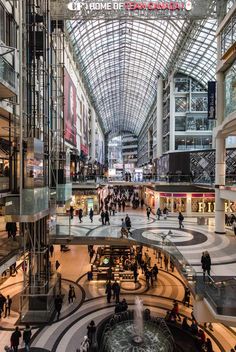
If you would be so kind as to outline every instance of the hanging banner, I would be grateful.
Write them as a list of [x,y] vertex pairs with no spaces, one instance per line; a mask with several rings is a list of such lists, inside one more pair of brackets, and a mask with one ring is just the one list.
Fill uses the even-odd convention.
[[216,81],[209,81],[208,84],[208,119],[216,119]]

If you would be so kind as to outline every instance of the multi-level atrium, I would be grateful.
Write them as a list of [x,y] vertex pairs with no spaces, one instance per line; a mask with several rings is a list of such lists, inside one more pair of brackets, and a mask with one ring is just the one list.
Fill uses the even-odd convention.
[[236,284],[235,277],[236,255],[236,69],[236,4],[234,0],[119,1],[49,0],[0,0],[0,229],[0,351],[28,351],[63,352],[90,351],[229,352],[236,351]]

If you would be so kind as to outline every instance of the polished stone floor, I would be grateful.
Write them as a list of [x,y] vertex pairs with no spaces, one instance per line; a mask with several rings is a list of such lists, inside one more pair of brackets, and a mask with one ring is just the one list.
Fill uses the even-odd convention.
[[[62,313],[59,321],[54,321],[45,326],[33,326],[32,351],[66,352],[76,352],[87,330],[87,326],[91,320],[95,320],[96,324],[114,311],[114,301],[109,306],[106,302],[105,291],[105,282],[88,282],[86,274],[90,268],[87,246],[70,246],[70,251],[62,253],[57,245],[52,260],[52,266],[57,259],[61,264],[59,269],[62,275],[62,287],[64,298]],[[208,250],[211,255],[213,264],[212,270],[215,275],[230,275],[235,274],[236,256],[236,240],[234,236],[223,236],[215,235],[211,226],[198,226],[195,218],[185,218],[185,229],[179,230],[176,216],[172,216],[165,220],[157,221],[153,215],[148,222],[144,211],[128,210],[132,223],[132,238],[137,239],[143,236],[155,242],[155,234],[159,232],[167,233],[171,228],[172,234],[170,239],[177,245],[179,249],[197,271],[201,271],[200,259],[202,251]],[[121,298],[126,298],[131,309],[134,303],[134,299],[137,294],[142,298],[145,306],[150,308],[153,314],[163,317],[172,306],[174,298],[180,302],[180,310],[181,316],[190,318],[191,308],[186,308],[181,304],[184,292],[184,285],[176,270],[172,273],[160,270],[158,282],[154,288],[146,289],[144,277],[140,272],[139,278],[140,284],[137,288],[133,285],[122,284]],[[13,304],[11,316],[0,321],[0,351],[3,351],[3,347],[9,343],[11,333],[18,320],[19,294],[22,288],[22,271],[19,270],[17,276],[9,278],[0,288],[4,295],[9,294],[13,299]],[[73,236],[119,236],[121,218],[127,213],[117,213],[111,220],[111,226],[102,226],[99,217],[95,215],[93,225],[87,217],[83,217],[83,222],[80,226],[77,218],[73,218]],[[206,330],[213,343],[214,351],[228,352],[236,343],[236,329],[227,327],[218,323],[213,323],[214,331]],[[76,288],[76,299],[73,304],[68,305],[67,296],[70,283]],[[151,265],[157,262],[151,248],[148,253],[152,255]]]

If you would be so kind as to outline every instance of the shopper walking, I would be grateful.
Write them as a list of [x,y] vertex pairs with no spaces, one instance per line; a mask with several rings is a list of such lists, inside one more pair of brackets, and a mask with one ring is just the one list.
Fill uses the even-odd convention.
[[109,214],[108,210],[106,210],[105,215],[105,226],[106,224],[110,225],[110,220],[109,222],[110,217],[109,219]]
[[126,236],[128,237],[128,233],[125,221],[123,220],[125,219],[121,219],[121,223],[122,221],[121,226],[121,237],[122,239],[125,235]]
[[190,303],[190,291],[188,287],[185,287],[185,291],[183,301],[184,306],[185,306],[189,307]]
[[165,254],[164,259],[165,270],[168,271],[168,267],[169,261],[167,254],[166,256]]
[[18,348],[20,340],[21,334],[21,333],[18,326],[17,326],[11,336],[11,348],[12,348],[14,352],[18,352]]
[[149,221],[151,210],[151,208],[149,207],[148,206],[146,210],[147,218]]
[[61,296],[59,295],[57,295],[54,302],[56,311],[57,313],[57,320],[59,320],[60,315],[63,301],[62,300]]
[[69,209],[70,214],[70,218],[73,219],[74,211],[74,210],[73,206],[70,206],[70,211]]
[[82,223],[83,211],[82,209],[79,209],[78,214],[79,219],[80,223]]
[[163,212],[164,220],[166,220],[168,215],[168,211],[167,207],[164,207]]
[[184,217],[180,211],[178,216],[179,224],[179,229],[185,228],[184,227],[183,223]]
[[112,292],[112,288],[111,281],[108,281],[106,285],[106,290],[105,292],[107,296],[107,303],[110,303],[111,301]]
[[30,343],[32,332],[30,326],[27,324],[24,330],[23,335],[23,340],[25,344],[25,351],[28,352],[30,351]]
[[69,305],[71,302],[72,304],[75,298],[76,298],[75,291],[74,287],[72,285],[68,286],[71,288],[69,288],[68,297],[68,301]]
[[105,213],[102,209],[100,216],[101,215],[102,226],[103,225],[105,225]]
[[1,320],[1,315],[3,312],[4,305],[6,300],[5,296],[3,296],[0,292],[0,318]]
[[126,214],[125,222],[128,233],[131,234],[130,230],[131,228],[131,220],[128,214]]
[[126,203],[124,199],[123,198],[122,205],[123,212],[125,212]]
[[117,281],[115,281],[112,286],[113,294],[113,299],[117,300],[116,301],[116,303],[119,303],[120,299],[119,300],[120,292],[120,286]]
[[161,210],[159,207],[157,210],[156,216],[157,214],[157,220],[160,220],[160,218],[162,214]]
[[49,251],[52,258],[54,251],[54,246],[51,244],[49,248]]
[[12,300],[8,294],[5,302],[5,319],[8,315],[9,318],[11,310]]
[[157,278],[159,270],[156,264],[155,264],[153,268],[152,269],[153,275],[156,282],[157,280]]
[[211,259],[209,254],[207,251],[202,253],[201,261],[203,272],[203,277],[205,280],[205,274],[207,271],[207,273],[210,277],[211,263]]
[[91,223],[93,223],[93,219],[94,213],[92,208],[91,208],[89,213],[89,217],[91,221]]
[[87,327],[87,334],[89,341],[91,349],[93,345],[94,347],[95,342],[95,338],[96,330],[95,321],[94,323],[93,319]]
[[82,342],[80,346],[79,352],[88,352],[90,347],[89,340],[87,336],[84,336],[84,340]]

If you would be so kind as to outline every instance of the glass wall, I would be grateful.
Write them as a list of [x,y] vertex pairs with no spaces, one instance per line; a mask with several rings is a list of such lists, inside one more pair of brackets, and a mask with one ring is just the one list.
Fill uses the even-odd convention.
[[225,117],[226,117],[231,113],[236,110],[236,62],[234,62],[234,63],[226,73],[225,78]]
[[210,136],[176,136],[175,139],[175,149],[178,150],[182,150],[201,149],[211,149],[212,147],[212,137]]

